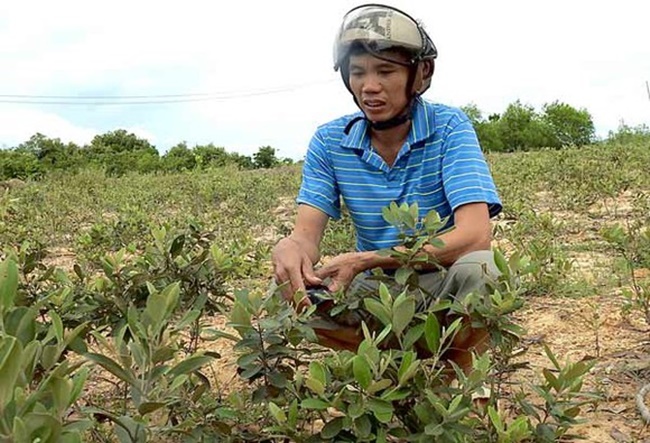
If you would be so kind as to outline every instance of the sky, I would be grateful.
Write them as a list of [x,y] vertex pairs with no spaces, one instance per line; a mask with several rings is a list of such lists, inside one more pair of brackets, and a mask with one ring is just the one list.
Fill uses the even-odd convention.
[[[148,139],[162,154],[181,141],[193,145],[211,143],[248,156],[263,146],[274,146],[278,156],[301,160],[316,127],[341,115],[358,111],[331,62],[334,37],[345,11],[364,2],[343,0],[208,1],[116,0],[109,2],[66,0],[0,1],[0,147],[14,147],[38,132],[65,142],[88,143],[95,135],[122,128]],[[650,80],[650,2],[644,0],[594,1],[579,0],[407,1],[386,2],[423,21],[439,52],[433,83],[424,98],[456,107],[474,103],[485,115],[502,111],[517,99],[540,110],[543,104],[557,100],[591,112],[598,136],[605,137],[623,121],[629,125],[650,124],[650,101],[645,82]],[[73,97],[152,96],[190,94],[193,101],[166,103],[100,105],[113,99],[88,99],[80,105]],[[13,96],[63,96],[59,99],[28,99],[55,103],[10,103],[27,99]],[[148,102],[152,99],[132,98],[131,102]]]

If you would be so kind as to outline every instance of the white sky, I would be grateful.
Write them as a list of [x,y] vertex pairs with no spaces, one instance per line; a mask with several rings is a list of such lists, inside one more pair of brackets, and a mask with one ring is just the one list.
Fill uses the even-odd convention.
[[[207,142],[249,155],[265,144],[275,147],[281,157],[302,158],[316,126],[357,108],[331,64],[333,38],[343,14],[360,1],[175,1],[114,0],[110,2],[25,0],[0,2],[0,95],[13,94],[78,96],[89,95],[146,95],[212,92],[246,96],[234,99],[133,106],[73,106],[0,103],[0,146],[14,146],[38,132],[67,141],[87,144],[94,135],[122,127],[150,140],[162,152],[182,140],[191,145]],[[425,94],[428,99],[458,106],[473,102],[486,114],[502,111],[517,98],[540,109],[542,104],[559,100],[591,112],[600,137],[617,128],[622,119],[629,125],[650,124],[650,103],[644,82],[650,78],[650,2],[644,0],[594,1],[578,0],[516,1],[512,0],[422,1],[395,0],[389,3],[423,20],[440,53],[432,88]],[[279,88],[285,91],[263,95],[250,94]]]

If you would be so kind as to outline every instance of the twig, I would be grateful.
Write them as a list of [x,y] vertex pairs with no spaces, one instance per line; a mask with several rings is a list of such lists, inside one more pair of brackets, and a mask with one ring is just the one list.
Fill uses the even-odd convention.
[[636,396],[636,405],[638,410],[642,417],[645,422],[650,424],[650,408],[649,410],[645,403],[645,398],[646,394],[650,391],[650,383],[643,386],[638,392]]

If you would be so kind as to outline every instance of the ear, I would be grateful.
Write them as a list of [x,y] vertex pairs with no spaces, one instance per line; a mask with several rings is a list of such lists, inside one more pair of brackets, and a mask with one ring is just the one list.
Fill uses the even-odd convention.
[[427,81],[432,77],[433,73],[433,64],[431,60],[424,60],[419,63],[417,68],[415,80],[413,86],[413,91],[419,91]]
[[426,59],[421,62],[422,69],[422,78],[425,80],[431,78],[433,75],[435,66],[434,65],[434,61],[431,59]]

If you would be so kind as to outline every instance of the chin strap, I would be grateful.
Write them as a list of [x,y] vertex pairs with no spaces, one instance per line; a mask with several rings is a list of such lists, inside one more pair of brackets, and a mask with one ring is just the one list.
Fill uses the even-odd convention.
[[344,132],[347,136],[351,129],[358,121],[365,120],[370,128],[380,131],[387,130],[401,125],[408,121],[412,118],[412,114],[416,101],[416,95],[414,95],[401,113],[394,117],[386,121],[374,122],[370,120],[364,115],[353,118],[346,126]]

